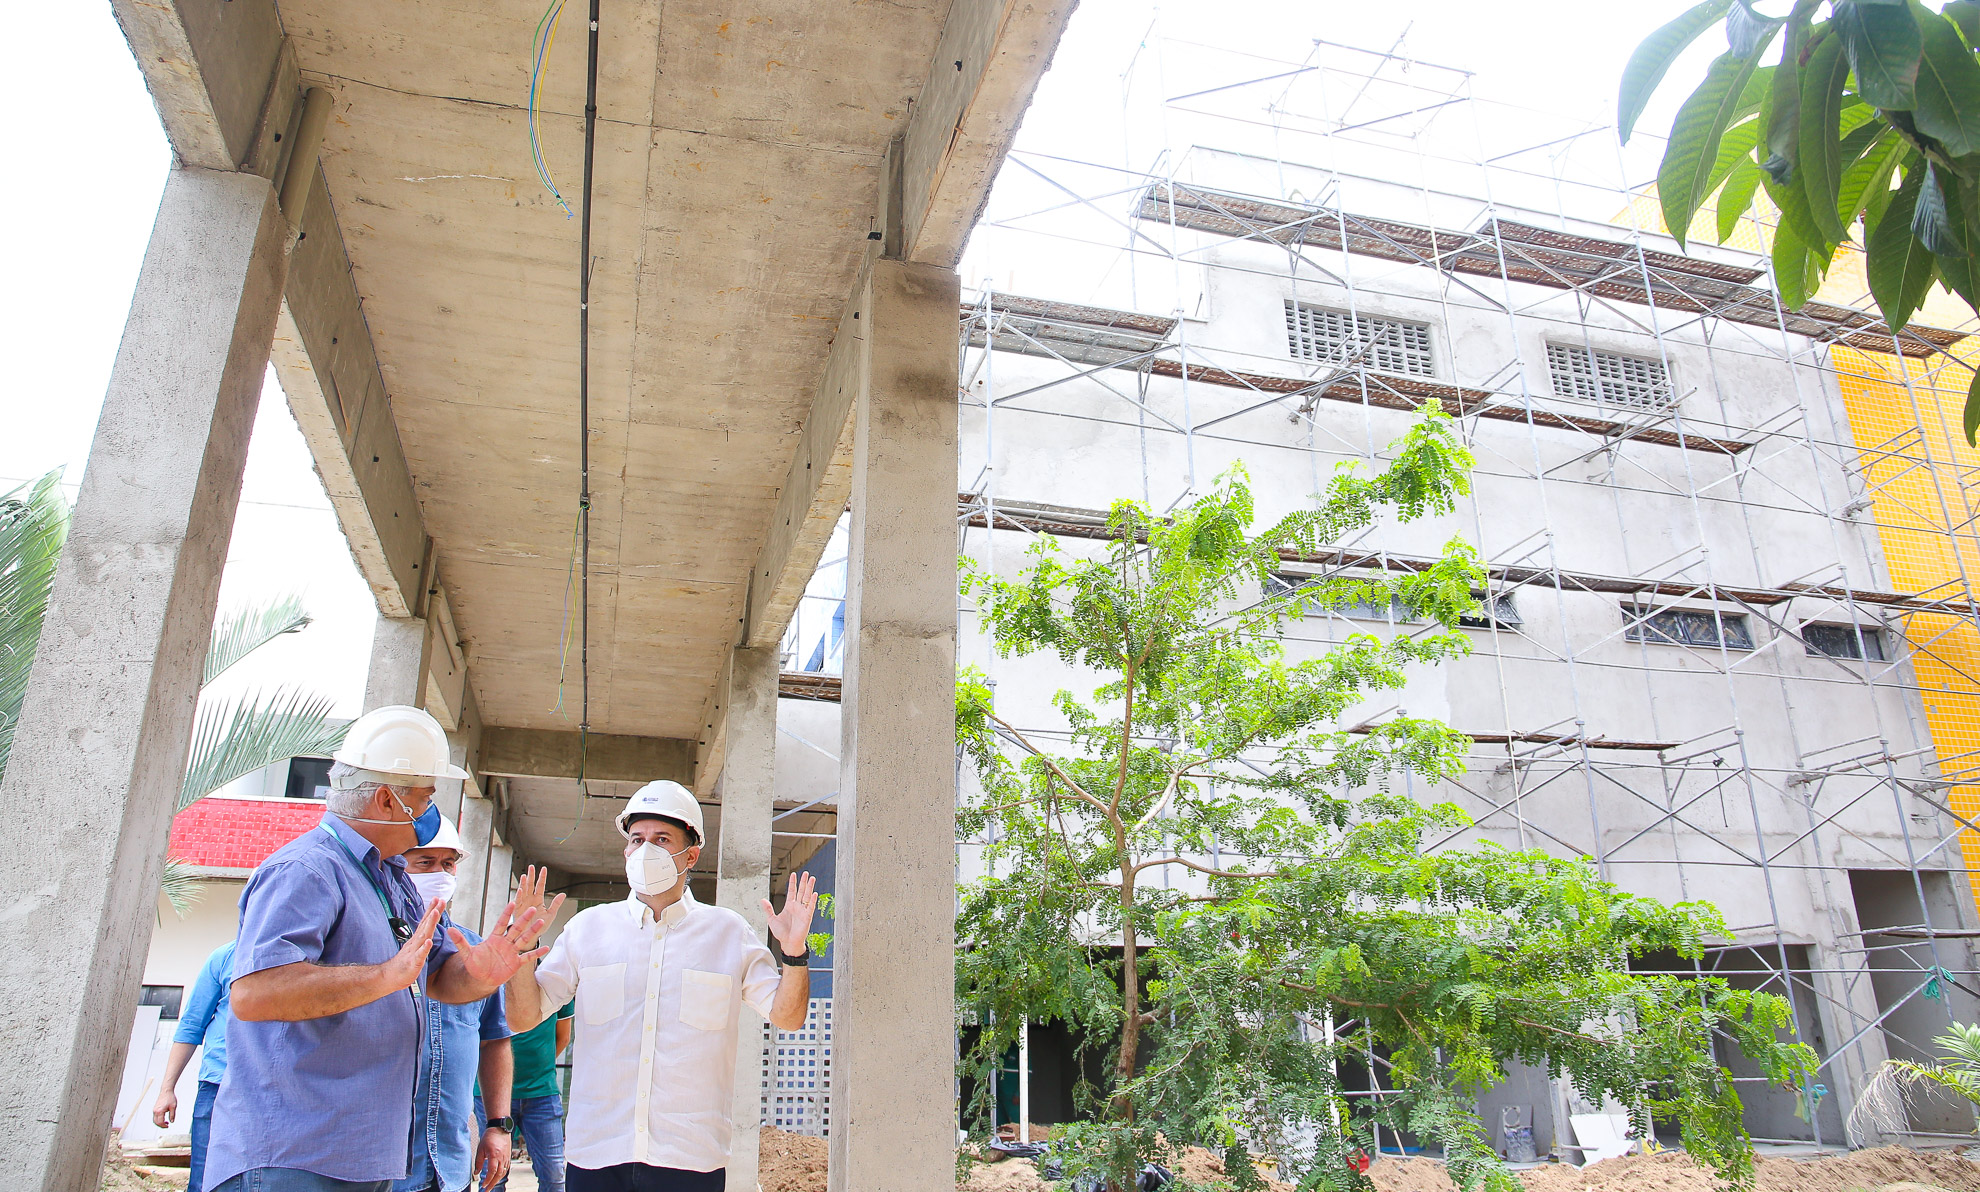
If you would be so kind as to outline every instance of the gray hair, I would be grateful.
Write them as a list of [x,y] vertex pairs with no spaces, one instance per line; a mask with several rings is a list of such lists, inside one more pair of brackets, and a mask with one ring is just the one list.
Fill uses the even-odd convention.
[[403,777],[381,773],[356,767],[340,761],[333,761],[329,774],[330,788],[325,800],[326,810],[343,818],[362,816],[377,790],[388,787],[402,792],[409,785]]

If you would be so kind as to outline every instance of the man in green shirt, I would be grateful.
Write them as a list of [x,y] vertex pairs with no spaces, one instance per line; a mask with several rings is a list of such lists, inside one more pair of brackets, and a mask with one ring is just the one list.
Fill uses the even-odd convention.
[[[567,1002],[554,1016],[510,1039],[514,1062],[511,1113],[525,1144],[541,1192],[565,1192],[564,1108],[557,1079],[556,1058],[570,1045],[574,1002]],[[486,1114],[477,1088],[475,1112],[485,1134]],[[507,1192],[507,1174],[484,1192]]]

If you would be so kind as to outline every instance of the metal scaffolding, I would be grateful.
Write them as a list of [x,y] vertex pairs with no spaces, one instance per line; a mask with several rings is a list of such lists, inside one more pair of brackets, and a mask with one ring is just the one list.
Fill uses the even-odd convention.
[[[980,430],[966,437],[957,517],[965,551],[1008,553],[1017,536],[1101,537],[1100,511],[1039,503],[1055,493],[1011,489],[1008,463],[1054,423],[1141,464],[1138,495],[1160,511],[1206,490],[1214,459],[1302,460],[1316,482],[1341,461],[1376,462],[1395,419],[1434,399],[1456,415],[1483,481],[1462,512],[1491,577],[1468,668],[1490,668],[1497,723],[1455,721],[1473,740],[1468,773],[1447,791],[1477,822],[1438,845],[1483,837],[1581,857],[1633,890],[1720,901],[1734,935],[1699,967],[1789,997],[1798,1034],[1823,1056],[1819,1080],[1791,1093],[1807,1109],[1804,1142],[1838,1144],[1852,1100],[1888,1054],[1931,1054],[1931,1032],[1974,1013],[1976,917],[1967,864],[1980,833],[1980,608],[1968,568],[1980,564],[1980,456],[1966,449],[1937,394],[1965,392],[1964,329],[1914,326],[1894,337],[1856,294],[1785,310],[1772,287],[1763,220],[1746,219],[1733,246],[1675,252],[1654,221],[1654,157],[1619,153],[1613,131],[1475,99],[1468,73],[1316,40],[1301,60],[1279,61],[1165,40],[1153,29],[1121,80],[1121,157],[1104,163],[1018,144],[972,244],[964,279],[982,282],[960,312],[960,399]],[[1370,360],[1371,339],[1347,359],[1310,360],[1200,341],[1205,297],[1249,276],[1325,297],[1354,320],[1394,299],[1436,304],[1442,358],[1456,361],[1455,328],[1496,324],[1498,357],[1419,377]],[[1601,349],[1605,331],[1635,337],[1671,378],[1673,351],[1708,362],[1697,384],[1630,403],[1565,399],[1534,384],[1533,328],[1550,343]],[[1374,535],[1287,564],[1313,575],[1421,568],[1428,561]],[[1620,574],[1579,569],[1561,526],[1612,517]],[[1872,372],[1905,403],[1895,430],[1853,424],[1843,399]],[[1750,641],[1676,635],[1666,616],[1700,609],[1751,626]],[[1912,913],[1865,923],[1862,909],[1886,880],[1908,886]],[[1538,528],[1508,535],[1497,502],[1516,485]],[[1766,525],[1788,518],[1807,532],[1796,572]],[[1328,613],[1298,627],[1317,646],[1338,640],[1352,622]],[[1909,591],[1891,580],[1898,556],[1944,573]],[[1574,602],[1597,594],[1622,611],[1595,632]],[[1640,532],[1652,504],[1674,530],[1654,542]],[[1756,1103],[1770,1094],[1759,1076],[1735,1070]]]

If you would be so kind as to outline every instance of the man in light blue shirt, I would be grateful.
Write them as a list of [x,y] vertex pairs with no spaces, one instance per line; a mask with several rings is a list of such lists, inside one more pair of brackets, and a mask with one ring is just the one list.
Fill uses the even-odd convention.
[[[408,1176],[394,1184],[394,1192],[464,1192],[479,1171],[485,1189],[507,1178],[513,1124],[507,1115],[514,1066],[503,993],[499,990],[481,1001],[457,1005],[428,1000],[425,1045],[415,1084],[412,1152]],[[456,869],[465,855],[455,826],[444,818],[432,842],[404,853],[407,875],[422,899],[450,903],[456,888]],[[499,1095],[497,1119],[492,1125],[477,1122],[473,1092],[476,1078]],[[481,939],[473,930],[458,928],[471,944]],[[442,917],[442,927],[455,926],[450,918]]]
[[406,875],[403,853],[432,841],[441,817],[432,802],[437,782],[466,776],[451,764],[445,733],[420,709],[392,705],[354,721],[335,755],[325,815],[319,825],[264,860],[245,889],[233,969],[227,1067],[215,1105],[203,1192],[383,1192],[409,1174],[415,1080],[425,1048],[427,998],[451,1004],[474,1003],[494,993],[532,951],[547,915],[534,908],[513,920],[505,908],[487,940],[472,944],[458,929],[437,934],[443,907],[436,899],[424,907]]
[[198,1089],[190,1124],[190,1188],[201,1188],[214,1102],[226,1067],[226,1025],[229,1014],[229,991],[235,942],[229,941],[209,955],[184,1002],[168,1059],[162,1087],[153,1111],[153,1123],[163,1130],[171,1125],[178,1109],[176,1085],[196,1048],[203,1052],[198,1078]]

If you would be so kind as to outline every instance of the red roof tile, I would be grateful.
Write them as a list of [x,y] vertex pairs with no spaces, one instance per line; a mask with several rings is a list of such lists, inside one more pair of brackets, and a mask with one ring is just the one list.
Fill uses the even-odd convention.
[[173,820],[168,856],[190,864],[218,868],[251,869],[284,844],[316,825],[323,813],[323,803],[314,800],[254,799],[207,796],[177,814]]

